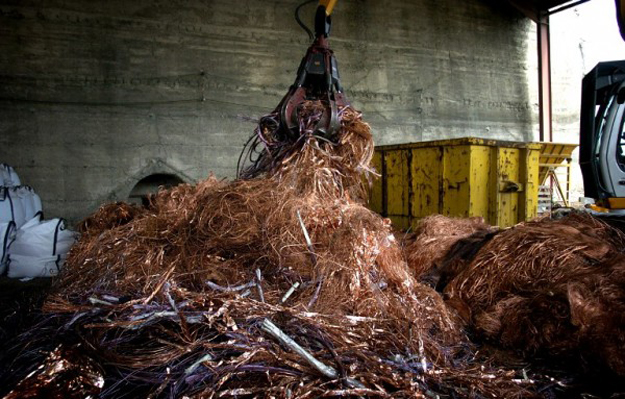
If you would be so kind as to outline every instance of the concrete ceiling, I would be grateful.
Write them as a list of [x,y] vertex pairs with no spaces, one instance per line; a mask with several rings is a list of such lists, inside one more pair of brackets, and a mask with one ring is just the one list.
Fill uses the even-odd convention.
[[590,0],[507,0],[508,2],[521,11],[529,18],[537,22],[539,19],[541,14],[549,13],[554,11],[554,9],[559,10],[561,6],[563,10],[568,7],[583,3]]

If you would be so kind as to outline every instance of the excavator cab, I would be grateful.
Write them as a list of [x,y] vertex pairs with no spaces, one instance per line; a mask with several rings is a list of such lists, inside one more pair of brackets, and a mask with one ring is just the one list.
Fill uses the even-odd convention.
[[582,101],[580,119],[580,165],[582,172],[586,197],[594,198],[597,205],[610,210],[621,209],[625,210],[625,61],[600,62],[582,81]]

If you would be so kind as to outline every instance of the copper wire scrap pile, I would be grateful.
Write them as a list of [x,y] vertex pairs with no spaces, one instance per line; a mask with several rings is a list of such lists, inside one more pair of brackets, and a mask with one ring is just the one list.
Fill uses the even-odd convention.
[[420,220],[414,232],[404,237],[404,249],[405,257],[409,267],[420,281],[428,282],[434,285],[445,285],[447,277],[457,273],[456,269],[463,266],[463,260],[471,259],[485,241],[496,233],[497,229],[490,226],[480,217],[467,218],[463,219],[446,217],[441,215],[433,215]]
[[[625,360],[625,236],[621,231],[587,214],[574,213],[560,220],[545,219],[524,223],[499,231],[490,227],[479,218],[461,219],[434,216],[423,219],[416,228],[415,233],[404,240],[404,249],[409,265],[421,281],[436,287],[446,302],[462,320],[462,324],[476,342],[487,343],[532,361],[534,369],[558,369],[568,374],[588,375],[592,386],[575,387],[576,392],[601,391],[601,397],[617,397],[615,392],[624,392]],[[573,397],[570,392],[562,397]]]
[[[367,175],[374,148],[370,129],[358,112],[348,107],[340,110],[341,129],[332,140],[319,139],[312,133],[320,114],[318,104],[309,103],[299,112],[300,135],[292,138],[280,135],[275,113],[263,118],[251,139],[242,178],[228,183],[211,177],[195,186],[183,185],[157,194],[145,210],[122,204],[105,206],[82,224],[82,238],[74,248],[43,309],[45,318],[38,327],[20,337],[20,354],[9,366],[13,389],[6,398],[64,397],[139,398],[303,397],[520,398],[541,397],[558,389],[559,381],[515,367],[499,367],[477,352],[464,333],[464,322],[444,302],[440,294],[416,279],[417,274],[408,266],[387,222],[364,206],[363,177]],[[470,290],[462,300],[488,310],[493,301],[492,294],[483,300]],[[486,254],[479,253],[469,268],[488,270]],[[459,296],[454,288],[472,276],[466,268],[447,289]]]
[[625,376],[625,286],[625,234],[588,215],[574,214],[561,220],[544,220],[525,223],[499,233],[481,248],[472,261],[463,268],[458,268],[444,289],[448,304],[452,305],[473,330],[483,337],[505,348],[513,349],[528,357],[539,356],[564,360],[587,372],[594,372],[605,377],[607,373],[621,379]]

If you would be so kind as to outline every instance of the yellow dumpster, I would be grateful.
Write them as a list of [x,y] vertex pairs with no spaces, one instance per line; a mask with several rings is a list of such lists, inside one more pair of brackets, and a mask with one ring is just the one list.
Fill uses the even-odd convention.
[[405,229],[414,225],[419,218],[434,214],[461,217],[482,216],[490,224],[505,227],[536,217],[539,180],[539,161],[541,145],[537,143],[522,143],[470,138],[456,139],[376,147],[373,164],[381,177],[374,181],[370,191],[370,207],[384,216],[389,217],[396,227]]

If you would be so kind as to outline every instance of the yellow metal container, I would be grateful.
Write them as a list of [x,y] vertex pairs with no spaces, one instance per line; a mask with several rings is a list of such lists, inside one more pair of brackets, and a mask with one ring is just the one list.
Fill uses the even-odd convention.
[[382,176],[374,182],[370,192],[370,207],[393,221],[395,226],[405,229],[414,225],[419,218],[434,214],[461,217],[482,216],[490,224],[505,227],[536,217],[539,180],[539,161],[541,145],[536,143],[521,143],[469,138],[457,139],[377,147],[372,164]]

